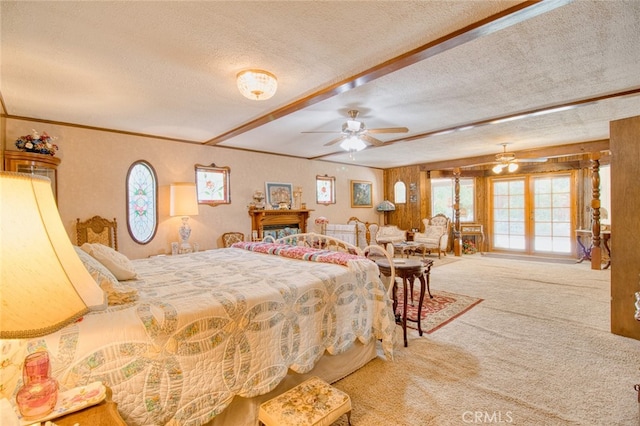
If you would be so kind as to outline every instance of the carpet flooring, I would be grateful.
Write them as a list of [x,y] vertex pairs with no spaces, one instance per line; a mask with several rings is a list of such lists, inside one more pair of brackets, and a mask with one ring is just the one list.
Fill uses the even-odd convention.
[[[477,254],[459,257],[458,261],[431,269],[431,291],[443,291],[475,297],[484,301],[435,332],[421,336],[414,330],[408,330],[408,348],[402,346],[402,329],[398,325],[394,360],[385,360],[382,354],[359,370],[334,384],[352,397],[352,424],[357,426],[454,425],[486,423],[524,425],[639,425],[638,395],[633,386],[640,382],[640,341],[610,334],[610,270],[593,271],[588,264],[556,264],[493,258]],[[347,425],[344,415],[335,425]]]

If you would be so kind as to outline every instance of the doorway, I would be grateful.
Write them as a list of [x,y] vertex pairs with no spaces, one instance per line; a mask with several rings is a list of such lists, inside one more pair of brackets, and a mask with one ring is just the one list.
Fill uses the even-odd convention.
[[531,255],[573,256],[575,251],[572,237],[575,226],[575,177],[573,173],[564,172],[525,176],[492,178],[490,186],[491,236],[491,250],[514,252]]

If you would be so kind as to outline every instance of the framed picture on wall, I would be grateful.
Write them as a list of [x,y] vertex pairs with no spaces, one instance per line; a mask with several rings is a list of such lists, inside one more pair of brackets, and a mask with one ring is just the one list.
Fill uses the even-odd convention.
[[322,176],[318,175],[316,178],[316,200],[317,204],[336,204],[335,193],[335,177],[330,176],[326,175]]
[[213,206],[221,204],[230,204],[230,167],[218,167],[213,163],[209,166],[195,164],[197,200],[199,204],[207,204]]
[[291,208],[293,200],[293,185],[289,183],[265,182],[266,198],[266,202],[274,208],[278,208],[284,203],[286,202],[287,208]]
[[351,208],[366,207],[373,207],[372,198],[372,183],[366,181],[352,180],[350,181],[351,191]]

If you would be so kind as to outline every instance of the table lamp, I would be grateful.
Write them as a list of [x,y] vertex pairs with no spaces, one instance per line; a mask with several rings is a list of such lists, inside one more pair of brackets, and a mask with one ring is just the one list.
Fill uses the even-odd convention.
[[191,229],[188,221],[190,216],[199,215],[196,191],[196,187],[195,183],[178,182],[170,185],[170,216],[182,216],[182,224],[179,229],[179,234],[181,242],[180,246],[179,253],[190,253],[192,250],[189,240],[191,233]]
[[[59,215],[49,179],[34,175],[0,171],[0,339],[28,339],[50,334],[74,322],[91,310],[107,309],[107,297],[88,272],[73,248]],[[57,400],[57,382],[48,375],[49,368],[48,353],[36,352],[28,355],[24,363],[24,386],[19,390],[17,404],[25,419],[41,417],[53,409]],[[0,377],[2,385],[10,392],[14,387],[8,387],[4,377]],[[2,344],[11,345],[11,340],[2,340]],[[15,346],[20,346],[17,340]]]
[[395,205],[391,202],[387,200],[383,200],[377,207],[376,210],[379,212],[383,212],[384,217],[383,221],[383,225],[387,225],[387,212],[391,211],[395,211]]

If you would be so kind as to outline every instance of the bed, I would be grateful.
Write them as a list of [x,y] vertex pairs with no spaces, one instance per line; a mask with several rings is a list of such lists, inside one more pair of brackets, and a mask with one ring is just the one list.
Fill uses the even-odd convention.
[[395,323],[389,298],[375,263],[359,255],[284,244],[246,242],[227,248],[176,256],[162,256],[131,261],[139,278],[125,283],[137,291],[137,300],[86,315],[82,320],[55,333],[28,342],[28,351],[44,348],[51,352],[53,373],[63,390],[100,380],[111,388],[121,416],[130,425],[152,425],[257,424],[256,404],[285,387],[291,387],[308,374],[317,372],[327,380],[334,381],[352,372],[376,356],[376,345],[388,358],[392,356]]

